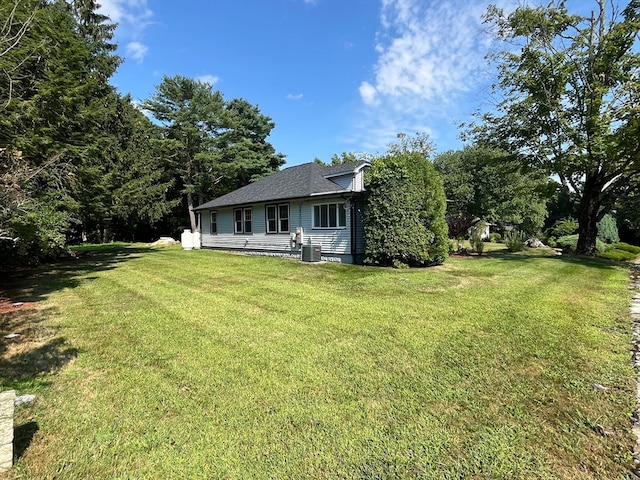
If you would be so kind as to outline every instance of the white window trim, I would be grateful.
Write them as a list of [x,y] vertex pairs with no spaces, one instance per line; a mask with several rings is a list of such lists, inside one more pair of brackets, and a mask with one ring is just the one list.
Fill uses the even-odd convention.
[[[312,204],[312,229],[317,230],[341,230],[346,229],[348,224],[347,217],[346,208],[345,211],[345,225],[339,225],[340,215],[338,209],[345,209],[345,202],[327,202],[325,203]],[[319,226],[315,226],[316,224],[315,212],[316,208],[314,207],[320,207],[327,204],[327,210],[329,205],[336,205],[336,222],[337,226],[333,227],[329,226],[325,227]],[[328,215],[328,209],[327,212]]]
[[[217,211],[210,211],[210,218],[209,233],[212,235],[217,235]],[[213,226],[215,223],[216,227],[215,231],[213,230]],[[214,219],[215,217],[216,221],[214,223]]]
[[[290,206],[287,202],[283,204],[265,204],[265,233],[270,235],[277,234],[286,234],[290,233],[291,225],[291,219]],[[268,211],[269,207],[275,208],[276,212],[276,231],[269,231],[269,224]],[[285,230],[281,230],[281,224],[280,207],[283,207],[286,206],[288,215],[287,220],[289,224],[289,229]]]
[[[240,208],[233,208],[233,214],[234,234],[242,234],[253,235],[253,216],[252,207],[244,207]],[[246,232],[245,225],[246,214],[247,210],[251,216],[251,232]],[[241,229],[237,229],[238,225],[236,217],[236,212],[241,211]]]

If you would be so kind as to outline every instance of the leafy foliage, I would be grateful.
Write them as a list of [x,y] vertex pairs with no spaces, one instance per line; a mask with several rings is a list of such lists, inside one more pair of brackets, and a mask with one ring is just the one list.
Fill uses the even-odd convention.
[[508,47],[493,58],[498,62],[499,81],[494,85],[501,100],[493,113],[486,113],[470,132],[473,137],[519,154],[526,164],[543,170],[558,177],[564,189],[576,196],[579,227],[578,253],[591,254],[596,250],[597,222],[621,200],[633,192],[640,176],[640,164],[637,138],[640,134],[640,113],[637,100],[640,93],[640,55],[637,48],[637,41],[640,30],[640,2],[633,0],[619,13],[612,4],[612,11],[607,11],[607,0],[596,0],[597,10],[591,18],[570,14],[563,1],[552,2],[547,8],[522,6],[508,15],[495,6],[489,8],[485,21],[495,27],[498,39],[508,42]]
[[[447,214],[450,232],[464,235],[478,218],[499,225],[515,225],[532,234],[542,226],[546,213],[546,202],[549,195],[549,182],[545,175],[539,172],[526,170],[515,157],[497,149],[480,146],[470,146],[461,151],[450,151],[437,155],[433,162],[443,179],[446,196],[448,201]],[[460,224],[460,228],[456,228],[456,224]]]
[[622,250],[615,248],[602,252],[598,254],[599,257],[615,261],[627,261],[635,259],[637,255],[628,251]]
[[423,266],[439,264],[445,260],[448,252],[447,227],[444,217],[445,205],[445,198],[441,180],[438,174],[431,164],[418,153],[392,153],[374,160],[371,168],[367,173],[367,195],[364,213],[365,243],[365,263],[386,266]]
[[484,250],[484,241],[482,237],[484,231],[486,227],[486,222],[480,221],[474,225],[471,229],[470,236],[470,244],[473,250],[481,256]]
[[558,220],[550,231],[551,236],[560,237],[564,236],[571,235],[577,232],[579,226],[577,220],[570,218]]
[[20,209],[19,213],[12,216],[9,227],[16,236],[16,242],[2,242],[0,261],[0,267],[5,268],[9,266],[27,263],[32,265],[58,258],[62,253],[66,252],[66,234],[71,223],[70,216],[64,212],[59,211],[50,205],[31,201]]
[[637,246],[631,245],[627,243],[621,242],[623,243],[616,243],[612,246],[616,249],[626,251],[632,253],[636,255],[640,255],[640,246]]

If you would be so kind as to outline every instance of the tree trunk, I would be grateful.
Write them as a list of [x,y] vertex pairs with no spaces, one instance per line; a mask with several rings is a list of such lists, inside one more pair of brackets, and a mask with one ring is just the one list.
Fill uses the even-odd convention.
[[584,255],[595,255],[597,252],[596,248],[597,228],[597,217],[599,206],[597,199],[585,188],[579,207],[578,218],[579,227],[578,230],[578,240],[576,248],[576,253]]
[[191,232],[193,232],[197,231],[196,217],[195,213],[193,209],[194,208],[193,201],[193,196],[191,193],[187,193],[187,201],[190,224]]

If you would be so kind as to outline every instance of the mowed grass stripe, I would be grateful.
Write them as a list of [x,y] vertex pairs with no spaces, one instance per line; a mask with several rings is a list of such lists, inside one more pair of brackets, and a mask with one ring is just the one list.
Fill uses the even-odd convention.
[[[76,287],[50,293],[48,304],[61,312],[51,321],[80,352],[75,362],[47,378],[38,404],[23,413],[37,419],[40,431],[12,474],[32,478],[206,478],[613,478],[622,477],[631,464],[629,417],[633,407],[632,370],[629,364],[626,271],[606,263],[501,254],[481,259],[450,259],[444,267],[422,270],[391,270],[327,264],[307,265],[287,260],[169,249],[143,252],[98,271],[79,272]],[[592,387],[595,382],[608,385],[606,394]]]

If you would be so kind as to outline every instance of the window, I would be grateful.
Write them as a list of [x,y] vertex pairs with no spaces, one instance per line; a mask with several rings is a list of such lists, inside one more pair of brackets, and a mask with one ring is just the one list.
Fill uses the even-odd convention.
[[313,214],[313,228],[342,228],[346,227],[346,210],[344,204],[340,203],[329,203],[331,204],[314,205]]
[[211,210],[210,215],[210,233],[213,234],[217,234],[217,212]]
[[248,234],[252,233],[252,208],[239,208],[234,210],[234,232],[237,234],[245,233]]
[[289,233],[289,204],[283,204],[281,205],[266,205],[266,233]]
[[279,232],[284,233],[289,233],[289,205],[281,205],[278,207],[279,215]]

